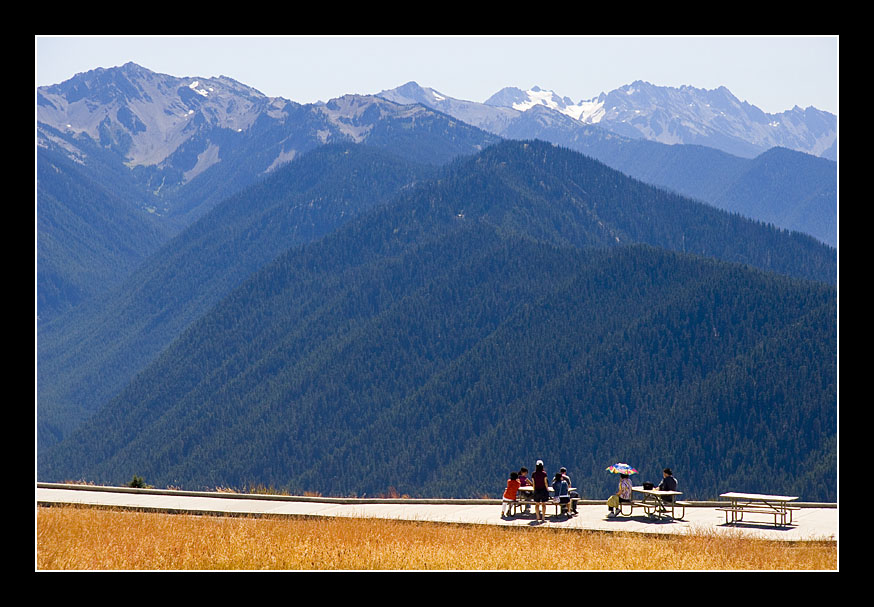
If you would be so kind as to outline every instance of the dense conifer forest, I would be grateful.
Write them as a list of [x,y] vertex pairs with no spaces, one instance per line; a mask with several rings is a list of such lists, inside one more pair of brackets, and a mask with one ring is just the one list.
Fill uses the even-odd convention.
[[[391,488],[414,497],[499,496],[509,471],[543,458],[550,473],[564,464],[583,497],[604,497],[615,482],[603,469],[618,460],[641,469],[642,480],[657,480],[663,466],[672,466],[687,497],[701,500],[729,490],[787,492],[812,500],[835,501],[837,386],[836,251],[812,239],[732,215],[630,179],[583,155],[540,142],[505,142],[439,170],[374,163],[364,157],[345,183],[322,163],[290,165],[300,197],[289,196],[290,182],[267,181],[221,205],[170,244],[188,252],[187,262],[150,266],[156,287],[137,302],[169,298],[141,321],[162,328],[160,310],[183,308],[215,284],[214,296],[201,298],[187,321],[168,331],[152,359],[95,414],[39,455],[39,479],[121,483],[137,473],[152,484],[202,488],[256,484],[335,495],[376,495]],[[331,201],[326,214],[315,213],[321,200]],[[345,153],[331,152],[345,172]],[[100,366],[83,351],[83,366]]]

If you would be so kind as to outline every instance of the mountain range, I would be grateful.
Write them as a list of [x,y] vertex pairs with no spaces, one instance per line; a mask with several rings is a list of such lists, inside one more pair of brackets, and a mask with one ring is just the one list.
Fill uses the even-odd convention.
[[536,87],[526,91],[507,87],[482,103],[458,100],[412,82],[392,90],[382,91],[379,96],[403,104],[422,104],[506,139],[539,139],[577,150],[631,176],[705,202],[722,209],[813,236],[830,245],[837,246],[837,168],[836,161],[837,117],[812,107],[771,115],[735,98],[725,87],[711,91],[686,86],[679,89],[637,82],[580,104]]
[[484,105],[517,110],[524,112],[534,107],[548,107],[586,124],[596,124],[614,133],[635,139],[645,139],[667,144],[696,144],[715,148],[738,156],[752,158],[774,147],[782,147],[837,161],[837,119],[835,115],[812,107],[804,109],[797,106],[778,114],[769,114],[746,102],[738,100],[725,86],[710,91],[690,86],[674,87],[660,87],[644,81],[636,81],[595,98],[575,103],[569,98],[535,87],[525,91],[511,87],[503,89],[485,101]]
[[[37,91],[37,137],[40,147],[56,147],[78,161],[96,162],[99,151],[114,154],[114,163],[131,167],[150,211],[179,219],[183,225],[214,205],[228,188],[237,189],[314,146],[337,141],[376,142],[390,131],[394,138],[415,121],[442,120],[426,110],[434,110],[500,138],[546,140],[588,154],[625,173],[725,209],[787,229],[808,233],[835,247],[837,239],[835,162],[836,136],[836,116],[810,107],[771,115],[733,97],[725,88],[710,91],[688,87],[677,89],[638,82],[580,104],[535,87],[527,91],[505,88],[483,103],[458,100],[412,82],[374,96],[349,96],[324,103],[303,105],[280,98],[270,98],[229,78],[181,78],[155,73],[130,62],[118,68],[97,69]],[[762,193],[756,180],[760,175],[757,157],[777,147],[798,166],[797,171],[818,178],[818,187],[799,202],[799,193],[771,185]],[[443,152],[450,155],[493,143],[496,139],[469,132]],[[414,159],[430,157],[418,140],[403,151]],[[454,137],[461,137],[461,125],[454,123]],[[677,163],[691,168],[678,173]],[[380,103],[381,98],[403,106]]]
[[[578,137],[672,152],[674,172],[695,175],[695,158],[717,152],[709,174],[733,172],[735,191],[744,183],[789,182],[810,201],[825,198],[803,163],[813,160],[833,170],[835,162],[779,147],[749,160],[708,148],[629,139],[544,106],[525,111],[478,104],[484,115],[507,117],[503,136],[431,106],[357,95],[306,106],[267,97],[227,79],[177,79],[129,65],[86,73],[38,92],[38,473],[41,480],[85,479],[116,484],[137,473],[156,483],[196,487],[261,483],[336,494],[373,494],[392,486],[414,495],[464,496],[492,492],[508,471],[536,456],[569,463],[592,496],[604,490],[601,460],[621,457],[697,471],[689,495],[709,495],[732,482],[754,491],[782,474],[785,491],[802,488],[811,499],[831,499],[830,487],[812,488],[836,458],[836,249],[815,239],[651,185],[568,145],[505,135],[522,117],[578,125]],[[459,488],[456,473],[468,467],[483,474]],[[744,473],[764,457],[770,462],[754,480]],[[678,437],[675,451],[658,442],[664,431]]]
[[[542,139],[582,152],[626,174],[726,210],[786,229],[809,234],[832,246],[837,246],[837,163],[782,146],[748,159],[703,145],[662,143],[648,139],[623,137],[607,129],[610,119],[593,126],[567,113],[593,120],[592,116],[567,109],[584,105],[546,101],[545,91],[504,90],[484,104],[457,100],[411,83],[376,96],[349,96],[310,106],[266,96],[229,78],[183,78],[154,73],[131,62],[118,68],[94,70],[37,91],[37,153],[54,153],[58,164],[75,167],[95,184],[94,189],[125,200],[114,212],[134,214],[154,243],[168,238],[205,213],[227,195],[249,185],[302,153],[329,142],[355,142],[392,148],[394,152],[426,164],[442,163],[458,154],[475,152],[502,139]],[[131,235],[94,234],[57,241],[48,229],[40,229],[38,250],[39,316],[44,320],[89,298],[152,248],[146,241],[129,251],[94,253],[91,239],[131,239]],[[63,194],[55,199],[66,208],[50,207],[52,180],[40,179],[39,222],[54,222],[53,213],[65,214],[64,225],[79,222],[81,236],[94,229],[80,215],[94,215],[94,209],[71,204]],[[684,99],[697,91],[702,106],[708,92],[686,87]],[[661,112],[681,111],[676,102]],[[747,109],[731,122],[736,123],[752,111]],[[159,219],[143,217],[143,210]]]

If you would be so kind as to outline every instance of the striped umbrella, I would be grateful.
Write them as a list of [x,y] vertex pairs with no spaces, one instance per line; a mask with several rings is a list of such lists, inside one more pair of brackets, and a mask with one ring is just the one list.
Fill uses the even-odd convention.
[[639,472],[629,465],[625,463],[616,463],[606,468],[606,471],[617,474],[622,474],[631,475]]

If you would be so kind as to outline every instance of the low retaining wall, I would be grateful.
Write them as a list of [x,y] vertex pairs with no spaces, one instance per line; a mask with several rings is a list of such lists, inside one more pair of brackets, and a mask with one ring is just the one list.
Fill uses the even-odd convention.
[[[93,485],[37,482],[39,488],[145,494],[238,499],[347,504],[433,504],[456,505],[501,505],[502,499],[453,499],[431,498],[358,498],[295,496],[267,494],[251,494],[210,491],[192,491],[165,489],[100,486]],[[683,500],[686,507],[717,507],[726,505],[726,501],[689,501]],[[804,508],[837,508],[837,503],[793,502],[793,506]],[[596,500],[581,499],[576,502],[580,505],[605,505],[606,499]]]

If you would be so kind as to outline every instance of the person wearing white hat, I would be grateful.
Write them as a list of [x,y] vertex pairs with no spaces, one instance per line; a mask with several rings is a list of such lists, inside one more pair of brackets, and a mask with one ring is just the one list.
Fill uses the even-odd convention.
[[545,519],[546,504],[549,500],[548,485],[548,477],[542,460],[537,460],[536,468],[532,476],[534,491],[533,499],[535,503],[535,513],[537,520],[544,521]]

